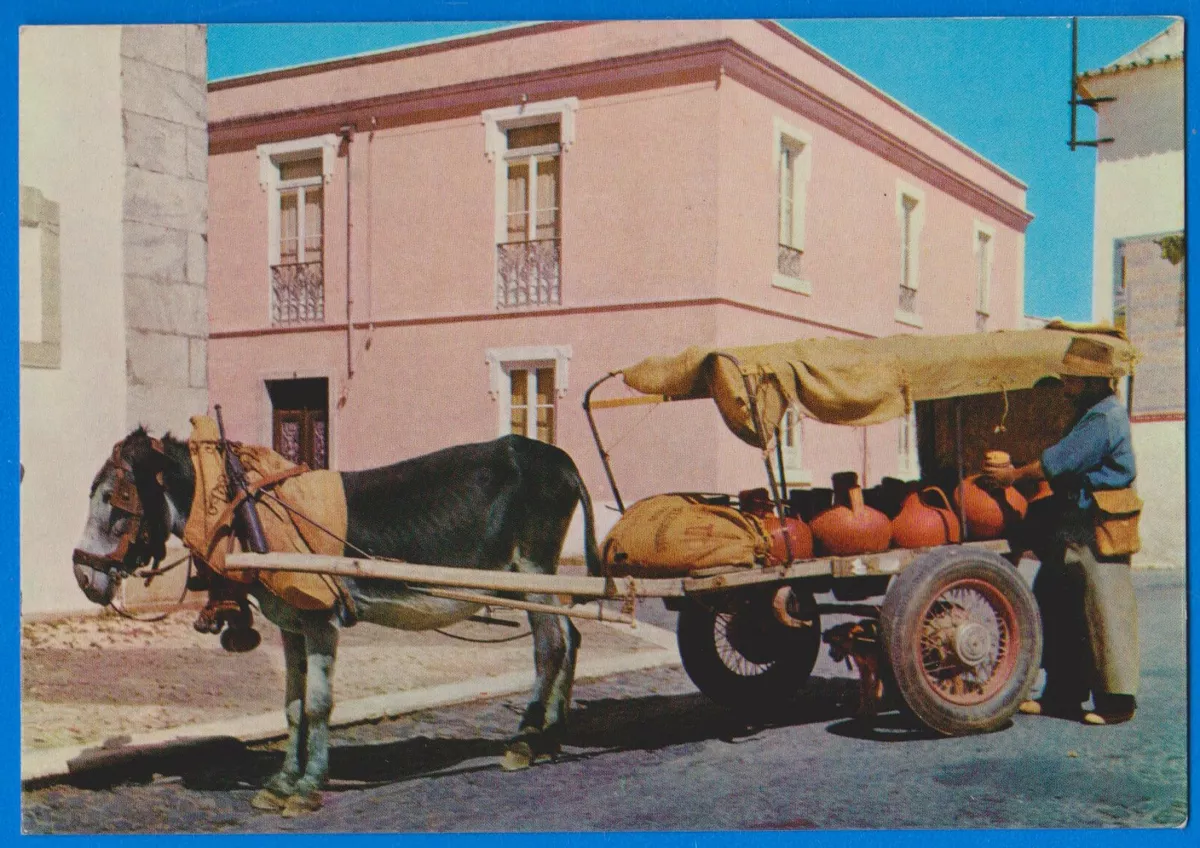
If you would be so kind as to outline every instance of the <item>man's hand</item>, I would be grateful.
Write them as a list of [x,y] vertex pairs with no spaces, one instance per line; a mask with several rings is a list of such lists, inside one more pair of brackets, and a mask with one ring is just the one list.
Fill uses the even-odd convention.
[[982,481],[993,482],[1000,488],[1004,488],[1012,485],[1018,479],[1019,473],[1017,468],[1008,467],[985,470],[982,474]]
[[1046,478],[1040,460],[1017,468],[1009,467],[993,468],[985,468],[981,475],[980,482],[992,482],[1000,488],[1008,487],[1020,480],[1041,480]]

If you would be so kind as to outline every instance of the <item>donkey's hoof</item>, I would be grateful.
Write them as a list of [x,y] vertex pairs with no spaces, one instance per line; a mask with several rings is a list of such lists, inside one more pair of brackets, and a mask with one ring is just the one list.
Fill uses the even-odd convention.
[[282,812],[282,818],[293,818],[320,810],[322,806],[322,798],[320,793],[315,791],[305,795],[295,794],[288,797]]
[[524,740],[510,743],[507,748],[501,764],[502,769],[506,771],[514,771],[528,768],[533,764],[535,756],[532,746]]
[[279,812],[284,810],[287,805],[289,798],[266,788],[264,788],[254,795],[250,802],[252,807],[258,810],[272,812]]

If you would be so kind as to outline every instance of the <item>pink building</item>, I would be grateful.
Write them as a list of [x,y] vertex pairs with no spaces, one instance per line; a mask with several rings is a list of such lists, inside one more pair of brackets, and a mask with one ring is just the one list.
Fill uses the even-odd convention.
[[[559,444],[576,459],[597,501],[610,497],[580,404],[585,388],[609,371],[690,345],[759,343],[809,336],[878,336],[904,332],[946,333],[1020,326],[1022,315],[1026,185],[770,21],[660,21],[532,25],[210,84],[209,389],[236,437],[272,443],[310,462],[348,469],[377,465],[452,444],[518,431]],[[735,490],[764,481],[759,454],[726,433],[711,403],[694,402],[650,407],[600,412],[625,500],[667,490]],[[785,457],[791,482],[827,487],[832,471],[866,468],[868,480],[915,473],[915,449],[904,421],[856,431],[798,421]]]

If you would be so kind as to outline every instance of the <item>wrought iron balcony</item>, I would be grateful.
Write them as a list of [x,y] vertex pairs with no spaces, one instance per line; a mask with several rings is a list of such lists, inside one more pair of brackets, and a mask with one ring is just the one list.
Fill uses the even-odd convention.
[[542,239],[523,242],[506,243],[497,245],[496,308],[521,308],[561,304],[561,286],[560,239]]
[[916,302],[917,289],[902,285],[900,286],[899,305],[900,310],[910,313],[916,313]]
[[323,262],[313,262],[277,265],[271,267],[272,283],[272,325],[285,325],[320,322],[324,321]]

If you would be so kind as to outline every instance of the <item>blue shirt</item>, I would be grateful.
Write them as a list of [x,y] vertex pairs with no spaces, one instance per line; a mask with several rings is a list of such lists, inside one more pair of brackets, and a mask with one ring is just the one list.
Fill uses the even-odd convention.
[[1088,410],[1063,439],[1043,452],[1041,462],[1045,475],[1054,485],[1055,489],[1079,490],[1079,506],[1086,510],[1092,503],[1091,491],[1127,488],[1132,485],[1136,472],[1129,419],[1121,402],[1115,395],[1109,395]]

